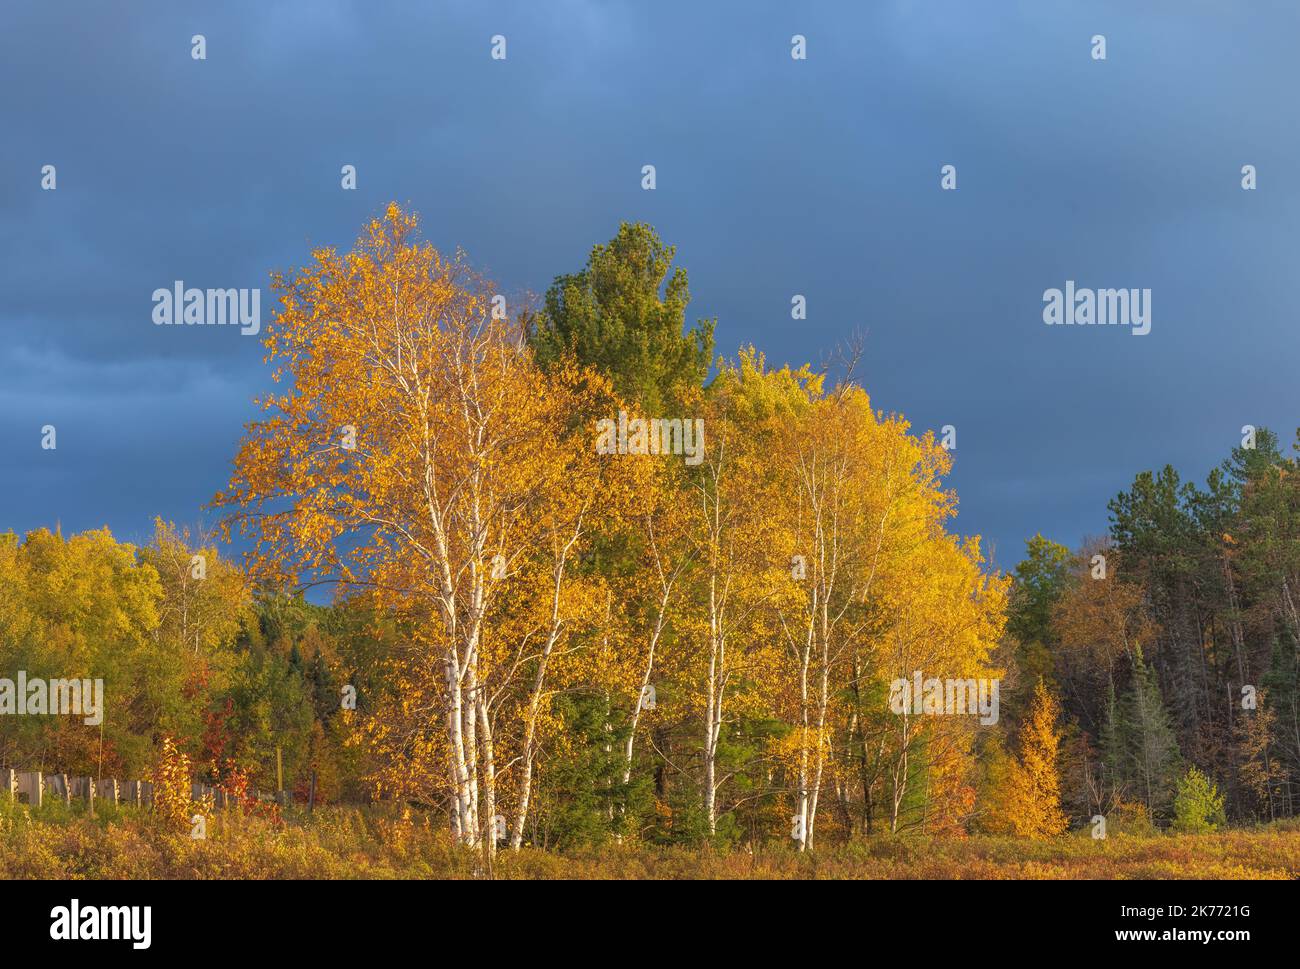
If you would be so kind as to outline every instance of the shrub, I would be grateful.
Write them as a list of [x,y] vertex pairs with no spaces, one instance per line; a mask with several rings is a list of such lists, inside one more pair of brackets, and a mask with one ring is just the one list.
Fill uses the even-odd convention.
[[178,749],[171,737],[164,737],[161,750],[154,774],[153,812],[165,827],[178,831],[187,830],[190,826],[192,786],[190,760],[188,756]]
[[1120,800],[1114,805],[1106,815],[1107,831],[1108,835],[1124,835],[1132,837],[1145,838],[1154,837],[1159,833],[1152,820],[1145,803]]
[[1223,796],[1218,793],[1216,785],[1196,768],[1192,766],[1178,782],[1174,803],[1174,813],[1173,830],[1186,833],[1204,833],[1217,830],[1226,824]]

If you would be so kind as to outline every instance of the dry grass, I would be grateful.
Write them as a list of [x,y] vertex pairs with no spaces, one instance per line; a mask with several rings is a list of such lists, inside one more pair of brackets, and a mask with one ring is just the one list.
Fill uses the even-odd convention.
[[[1300,877],[1300,826],[1295,823],[1206,835],[1091,838],[1085,832],[1043,842],[983,836],[964,839],[884,838],[799,855],[782,846],[751,853],[640,846],[608,847],[561,855],[531,850],[498,856],[493,868],[494,877],[517,879],[910,879],[1251,879]],[[35,812],[7,804],[0,807],[0,878],[106,879],[199,878],[415,879],[480,877],[484,865],[480,856],[451,848],[442,824],[425,820],[404,821],[386,812],[330,808],[309,818],[297,817],[280,826],[226,812],[212,819],[202,842],[164,830],[147,813],[101,810],[94,819],[58,805]]]

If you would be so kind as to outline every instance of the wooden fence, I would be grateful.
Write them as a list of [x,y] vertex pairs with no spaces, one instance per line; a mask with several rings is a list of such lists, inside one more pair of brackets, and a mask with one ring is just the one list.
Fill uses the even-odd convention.
[[[0,768],[0,796],[38,807],[48,799],[60,800],[69,805],[74,798],[84,801],[91,808],[97,800],[117,805],[152,807],[154,786],[151,782],[135,780],[120,782],[114,778],[96,780],[92,777],[61,774],[45,774],[39,771],[18,771],[8,768]],[[237,800],[224,789],[195,782],[191,784],[192,799],[197,802],[210,798],[217,809],[237,807]],[[288,805],[289,792],[283,791],[277,796],[259,792],[256,796],[259,801],[270,801]]]

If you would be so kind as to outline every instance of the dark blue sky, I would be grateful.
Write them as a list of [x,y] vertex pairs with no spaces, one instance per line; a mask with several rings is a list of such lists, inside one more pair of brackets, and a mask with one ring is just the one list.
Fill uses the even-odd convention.
[[[274,309],[266,273],[306,262],[311,245],[347,245],[389,199],[413,205],[439,248],[461,247],[508,291],[542,292],[555,274],[576,270],[623,219],[652,222],[690,273],[693,316],[716,316],[720,351],[753,342],[775,362],[820,361],[852,329],[868,334],[861,376],[878,408],[904,413],[917,427],[957,426],[958,528],[995,544],[998,565],[1011,566],[1036,530],[1072,544],[1106,528],[1105,502],[1140,470],[1168,462],[1198,479],[1238,441],[1242,424],[1272,425],[1288,443],[1299,421],[1294,271],[1300,247],[1299,3],[874,0],[865,3],[537,2],[7,2],[0,19],[0,529],[111,527],[121,539],[144,540],[154,514],[192,525],[227,473],[252,397],[269,385],[259,340],[225,327],[154,327],[150,294],[179,278],[196,287],[263,287],[263,319]],[[1082,286],[1151,288],[1153,332],[1138,338],[1122,328],[1045,327],[1041,294],[1070,278]],[[957,166],[958,191],[939,190],[941,165]],[[790,320],[792,294],[808,296],[808,321]],[[341,165],[357,165],[358,191],[340,190]],[[40,449],[41,425],[57,425],[58,450]],[[1259,190],[1241,190],[1241,165],[1257,166]],[[641,165],[657,166],[658,190],[641,191]],[[507,36],[507,61],[489,58],[491,35]],[[791,60],[790,37],[807,35],[808,60]],[[57,165],[57,191],[40,190],[44,164]],[[206,35],[207,60],[191,60],[191,35]],[[1104,33],[1108,59],[1092,60],[1090,38]]]

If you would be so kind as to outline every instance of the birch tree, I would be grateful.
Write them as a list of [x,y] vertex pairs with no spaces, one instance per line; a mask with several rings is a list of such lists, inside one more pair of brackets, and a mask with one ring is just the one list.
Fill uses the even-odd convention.
[[[461,255],[448,259],[417,237],[417,219],[394,206],[369,224],[351,253],[318,248],[309,267],[272,278],[283,307],[267,329],[266,345],[275,381],[287,387],[260,400],[265,417],[248,425],[229,488],[216,502],[233,510],[226,523],[255,539],[250,567],[261,576],[339,583],[342,589],[368,587],[408,620],[411,640],[404,659],[407,719],[382,741],[406,760],[406,778],[394,769],[392,782],[449,791],[452,830],[461,844],[477,846],[494,817],[480,815],[480,780],[494,801],[496,763],[482,667],[486,624],[507,575],[493,563],[524,557],[529,515],[553,476],[555,429],[568,419],[533,365],[518,324],[492,315],[492,287],[470,270]],[[441,744],[429,735],[429,718],[442,720]]]

